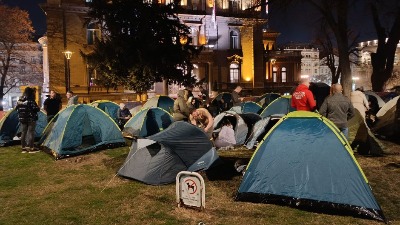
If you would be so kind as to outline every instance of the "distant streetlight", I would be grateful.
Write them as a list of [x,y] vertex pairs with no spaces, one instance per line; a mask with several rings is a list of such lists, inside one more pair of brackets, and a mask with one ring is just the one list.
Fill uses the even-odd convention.
[[66,72],[65,76],[66,84],[66,91],[67,93],[70,89],[70,60],[72,56],[73,52],[67,50],[63,52],[65,56],[66,60]]

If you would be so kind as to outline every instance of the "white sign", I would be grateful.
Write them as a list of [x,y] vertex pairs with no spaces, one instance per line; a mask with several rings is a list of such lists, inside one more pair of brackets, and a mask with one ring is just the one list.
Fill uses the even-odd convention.
[[184,206],[197,208],[201,210],[205,208],[205,187],[204,180],[201,175],[195,172],[181,171],[176,178],[176,188],[177,202],[179,207]]

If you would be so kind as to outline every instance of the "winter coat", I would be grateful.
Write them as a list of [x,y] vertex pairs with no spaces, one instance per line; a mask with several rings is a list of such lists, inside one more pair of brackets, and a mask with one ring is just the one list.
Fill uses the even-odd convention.
[[175,121],[183,120],[185,119],[186,121],[189,115],[189,107],[186,100],[184,98],[185,90],[179,90],[177,99],[174,101],[173,112],[173,117]]
[[319,110],[320,114],[324,116],[330,120],[339,128],[348,128],[347,121],[350,119],[354,116],[354,108],[349,99],[341,93],[336,93],[331,96],[327,97],[324,101]]
[[305,84],[300,84],[296,89],[292,95],[291,106],[297,110],[300,111],[314,111],[316,108],[316,102],[312,93]]
[[27,99],[24,96],[20,98],[17,103],[16,109],[18,113],[18,117],[20,122],[22,123],[26,123],[33,122],[38,120],[38,116],[37,114],[40,110],[40,109],[37,104],[34,100]]
[[363,118],[365,119],[366,111],[370,110],[369,109],[369,104],[367,99],[364,93],[360,91],[354,91],[352,92],[351,93],[351,103],[352,103],[354,108],[358,110]]

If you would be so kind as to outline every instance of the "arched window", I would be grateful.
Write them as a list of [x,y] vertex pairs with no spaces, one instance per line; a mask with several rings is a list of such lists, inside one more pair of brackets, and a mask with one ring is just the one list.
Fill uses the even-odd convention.
[[239,81],[240,74],[239,65],[236,63],[231,63],[230,66],[230,82],[233,83],[238,83]]
[[233,49],[239,49],[239,36],[237,31],[231,31],[230,34],[230,48]]
[[282,82],[287,82],[287,76],[286,67],[282,67],[282,71],[281,76]]

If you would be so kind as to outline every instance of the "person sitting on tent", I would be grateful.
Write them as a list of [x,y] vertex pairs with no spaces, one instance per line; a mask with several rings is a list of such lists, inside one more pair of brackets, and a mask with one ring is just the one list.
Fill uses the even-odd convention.
[[236,144],[236,140],[234,131],[233,126],[229,120],[230,119],[225,118],[221,123],[222,126],[218,133],[216,138],[215,139],[214,143],[216,148],[224,147],[228,147],[233,146]]
[[308,78],[301,78],[301,82],[293,93],[292,95],[291,106],[297,110],[298,111],[314,111],[316,108],[316,102],[314,98],[313,93],[309,90],[310,82]]
[[199,109],[192,108],[188,110],[190,111],[189,119],[190,123],[201,128],[202,128],[209,138],[213,137],[212,136],[213,129],[213,125],[214,121],[213,118],[207,109],[203,108],[197,108]]
[[124,103],[120,103],[119,107],[117,111],[118,125],[121,130],[122,130],[125,124],[132,116],[131,112],[129,110],[125,105]]
[[19,121],[21,125],[21,139],[22,153],[35,153],[39,151],[34,148],[34,141],[36,122],[39,119],[37,114],[40,110],[40,109],[35,101],[35,88],[26,87],[24,91],[23,96],[18,100],[16,108],[18,115]]
[[348,120],[354,116],[354,108],[352,104],[348,98],[342,94],[342,85],[337,83],[332,85],[333,91],[333,95],[327,97],[321,106],[320,110],[320,114],[324,116],[333,122],[345,136],[348,140]]
[[185,99],[187,95],[187,94],[184,93],[187,91],[183,90],[179,90],[177,96],[178,96],[176,100],[174,101],[173,110],[173,117],[174,121],[178,121],[182,120],[187,121],[189,116],[189,107],[187,101],[189,100]]
[[367,112],[369,109],[369,104],[367,99],[361,88],[357,88],[355,91],[351,92],[351,103],[352,103],[354,108],[358,110],[365,121],[366,114],[366,110]]
[[74,105],[78,104],[78,97],[79,96],[75,95],[74,94],[70,89],[68,92],[67,90],[66,96],[68,101],[66,106]]

